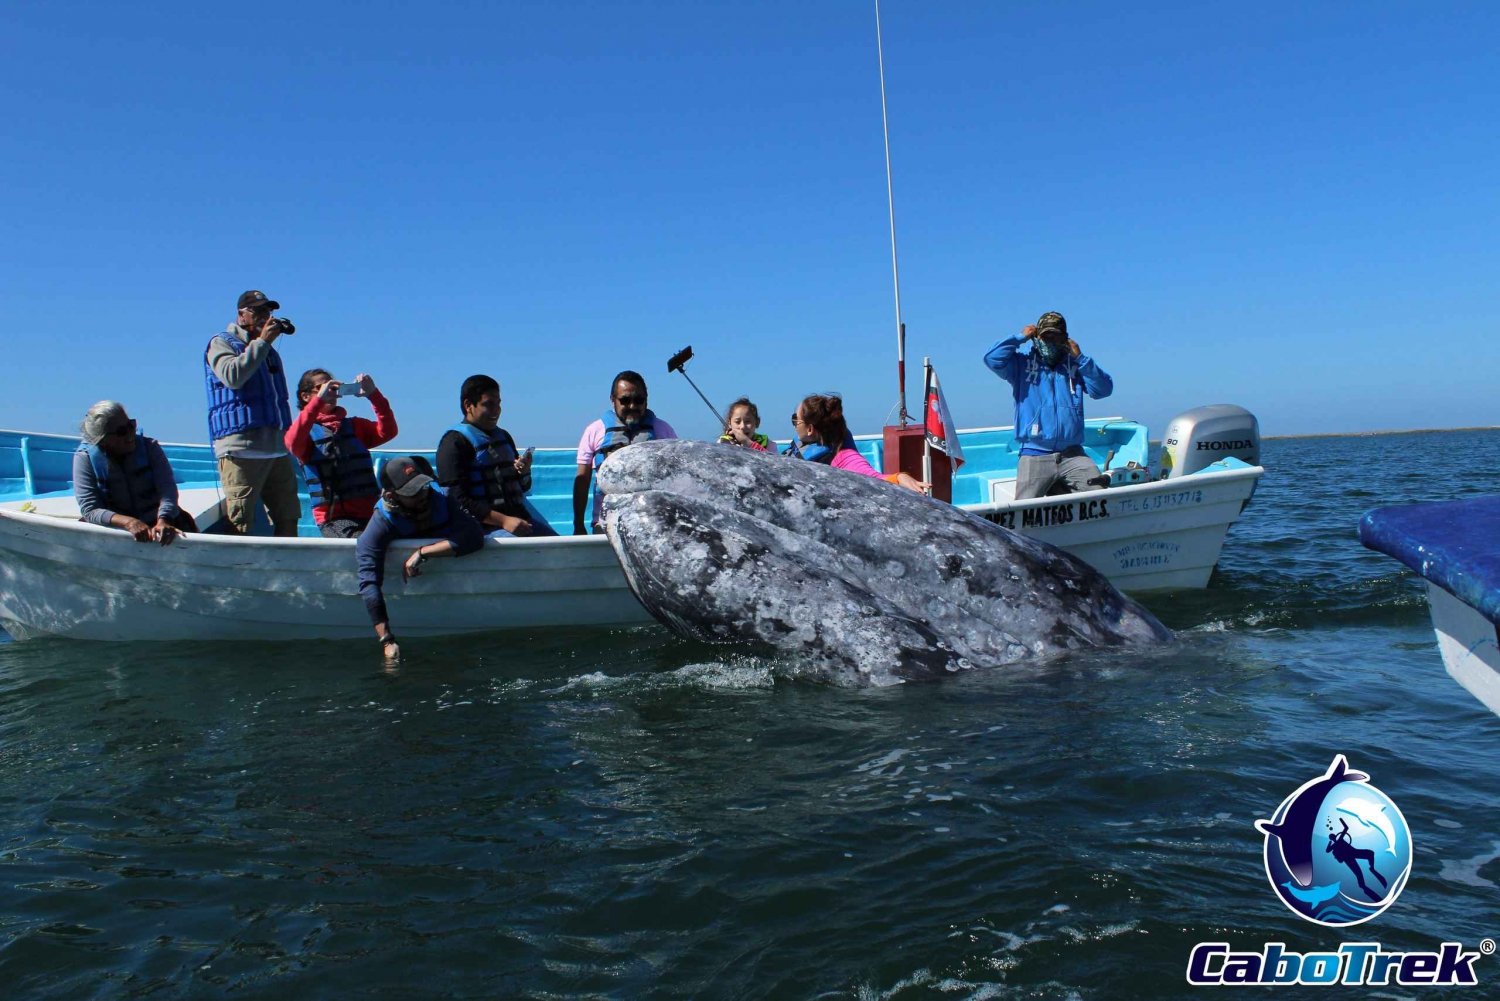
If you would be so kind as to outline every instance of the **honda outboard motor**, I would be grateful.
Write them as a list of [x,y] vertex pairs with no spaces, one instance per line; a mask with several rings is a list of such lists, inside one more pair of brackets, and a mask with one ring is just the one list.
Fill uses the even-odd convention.
[[1260,465],[1260,436],[1257,418],[1244,408],[1229,403],[1197,407],[1176,416],[1167,425],[1161,454],[1159,479],[1175,478],[1196,472],[1221,459],[1231,456],[1252,465]]

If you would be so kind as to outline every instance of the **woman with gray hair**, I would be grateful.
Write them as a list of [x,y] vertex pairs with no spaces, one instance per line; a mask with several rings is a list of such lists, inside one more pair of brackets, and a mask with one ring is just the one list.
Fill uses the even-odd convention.
[[101,401],[90,407],[80,426],[82,441],[73,458],[73,485],[82,520],[103,527],[111,527],[130,532],[137,541],[169,545],[180,531],[197,532],[193,518],[178,508],[178,493],[173,471],[157,440],[137,434],[136,424],[117,401]]

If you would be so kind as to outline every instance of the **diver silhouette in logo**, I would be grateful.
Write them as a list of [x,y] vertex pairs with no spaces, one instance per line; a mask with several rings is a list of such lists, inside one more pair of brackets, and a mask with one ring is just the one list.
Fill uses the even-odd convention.
[[1336,860],[1349,867],[1355,876],[1359,886],[1372,901],[1378,902],[1383,898],[1367,886],[1363,878],[1358,862],[1362,860],[1369,866],[1369,870],[1380,882],[1383,887],[1389,887],[1387,881],[1374,867],[1374,852],[1368,849],[1359,849],[1353,845],[1347,822],[1340,817],[1342,830],[1339,834],[1329,833],[1325,852],[1333,854]]

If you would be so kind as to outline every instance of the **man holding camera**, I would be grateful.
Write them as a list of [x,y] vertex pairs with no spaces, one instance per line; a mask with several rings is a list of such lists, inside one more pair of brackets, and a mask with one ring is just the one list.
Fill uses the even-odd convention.
[[282,360],[273,345],[282,334],[292,334],[295,329],[289,321],[271,315],[280,305],[260,291],[251,289],[239,296],[236,320],[209,341],[204,358],[209,427],[223,492],[226,518],[236,534],[250,534],[256,510],[264,503],[276,536],[296,536],[300,510],[294,462],[284,446],[283,435],[291,423],[289,396]]
[[[1111,395],[1113,380],[1069,337],[1065,318],[1059,313],[1050,311],[1022,329],[1021,336],[999,340],[984,357],[986,366],[1011,384],[1015,406],[1015,439],[1022,446],[1017,468],[1015,499],[1020,500],[1097,488],[1108,481],[1082,448],[1084,429],[1084,394],[1097,400]],[[1022,355],[1018,348],[1030,340],[1031,352]]]

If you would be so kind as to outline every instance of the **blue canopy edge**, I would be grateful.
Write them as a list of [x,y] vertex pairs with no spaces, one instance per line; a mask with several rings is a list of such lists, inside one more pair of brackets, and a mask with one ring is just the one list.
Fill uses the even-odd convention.
[[1500,626],[1500,496],[1476,499],[1397,506],[1372,510],[1364,515],[1359,526],[1360,541],[1369,548],[1391,556],[1484,615],[1489,620]]

